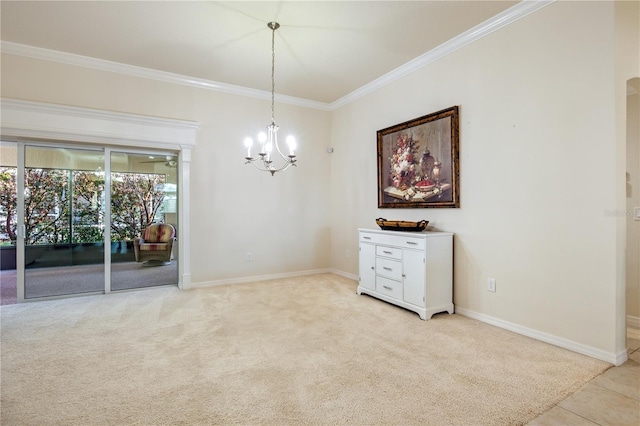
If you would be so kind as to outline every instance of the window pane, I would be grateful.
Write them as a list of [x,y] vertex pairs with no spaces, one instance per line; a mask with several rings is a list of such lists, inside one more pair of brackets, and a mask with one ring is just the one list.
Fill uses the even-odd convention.
[[[113,152],[111,156],[111,255],[112,259],[111,272],[111,290],[117,290],[164,285],[176,285],[178,280],[177,219],[177,168],[176,155],[147,155],[119,152]],[[147,228],[155,224],[163,224],[160,228],[154,227],[144,235]],[[140,241],[143,236],[146,241]]]
[[104,203],[104,155],[102,151],[62,148],[53,148],[26,146],[25,154],[25,298],[31,298],[104,291]]

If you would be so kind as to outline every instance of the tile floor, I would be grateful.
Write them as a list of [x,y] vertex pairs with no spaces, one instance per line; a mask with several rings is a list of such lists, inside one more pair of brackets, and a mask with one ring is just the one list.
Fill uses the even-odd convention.
[[640,339],[628,338],[629,360],[620,366],[611,368],[601,375],[595,378],[581,389],[558,404],[550,410],[528,423],[528,426],[553,426],[557,425],[568,426],[591,426],[595,425],[608,426],[640,426]]

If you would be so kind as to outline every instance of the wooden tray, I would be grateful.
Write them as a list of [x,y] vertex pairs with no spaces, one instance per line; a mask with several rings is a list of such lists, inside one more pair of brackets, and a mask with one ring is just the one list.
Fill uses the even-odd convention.
[[402,231],[409,232],[422,232],[427,226],[429,222],[424,220],[418,222],[406,221],[400,221],[388,220],[383,218],[377,218],[376,222],[381,229],[384,230]]

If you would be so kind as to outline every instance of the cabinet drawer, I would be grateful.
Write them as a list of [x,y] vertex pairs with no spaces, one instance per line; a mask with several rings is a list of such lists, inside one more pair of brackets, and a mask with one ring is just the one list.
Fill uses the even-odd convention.
[[389,235],[376,233],[360,232],[359,234],[359,238],[361,242],[365,242],[384,245],[394,246],[398,245],[395,241],[396,235]]
[[406,248],[422,250],[426,249],[426,240],[422,237],[414,237],[410,235],[394,234],[383,234],[364,232],[359,232],[359,238],[360,242],[364,242],[401,248]]
[[403,299],[403,287],[401,282],[395,281],[384,277],[378,276],[376,279],[376,291],[387,296],[395,298],[401,300]]
[[376,274],[384,276],[393,279],[397,280],[401,280],[402,276],[402,264],[400,261],[378,257],[376,260]]
[[426,248],[426,240],[423,238],[406,237],[402,237],[393,242],[404,248],[408,248],[412,249],[423,250]]
[[376,246],[376,255],[379,256],[387,257],[395,259],[401,259],[402,257],[402,250],[398,248],[389,247],[383,246]]
[[378,234],[360,232],[359,235],[359,240],[362,242],[374,243],[378,242]]

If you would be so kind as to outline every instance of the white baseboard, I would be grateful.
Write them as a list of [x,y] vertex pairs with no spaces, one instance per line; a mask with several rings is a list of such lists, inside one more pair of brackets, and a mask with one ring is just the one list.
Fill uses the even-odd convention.
[[218,286],[226,285],[241,284],[262,281],[267,281],[286,278],[321,274],[324,273],[332,273],[332,269],[315,269],[317,270],[298,271],[294,272],[265,275],[245,277],[236,278],[201,282],[193,283],[189,283],[189,285],[184,287],[186,289],[200,288]]
[[191,287],[191,274],[182,274],[179,279],[178,286],[181,289],[187,289]]
[[456,306],[455,310],[457,314],[469,317],[519,334],[575,352],[616,365],[620,365],[626,361],[628,357],[626,350],[616,354],[604,351],[566,339],[506,321]]
[[330,272],[336,275],[338,275],[346,278],[351,279],[357,282],[359,278],[359,276],[354,274],[352,274],[339,270],[335,269],[331,269]]

